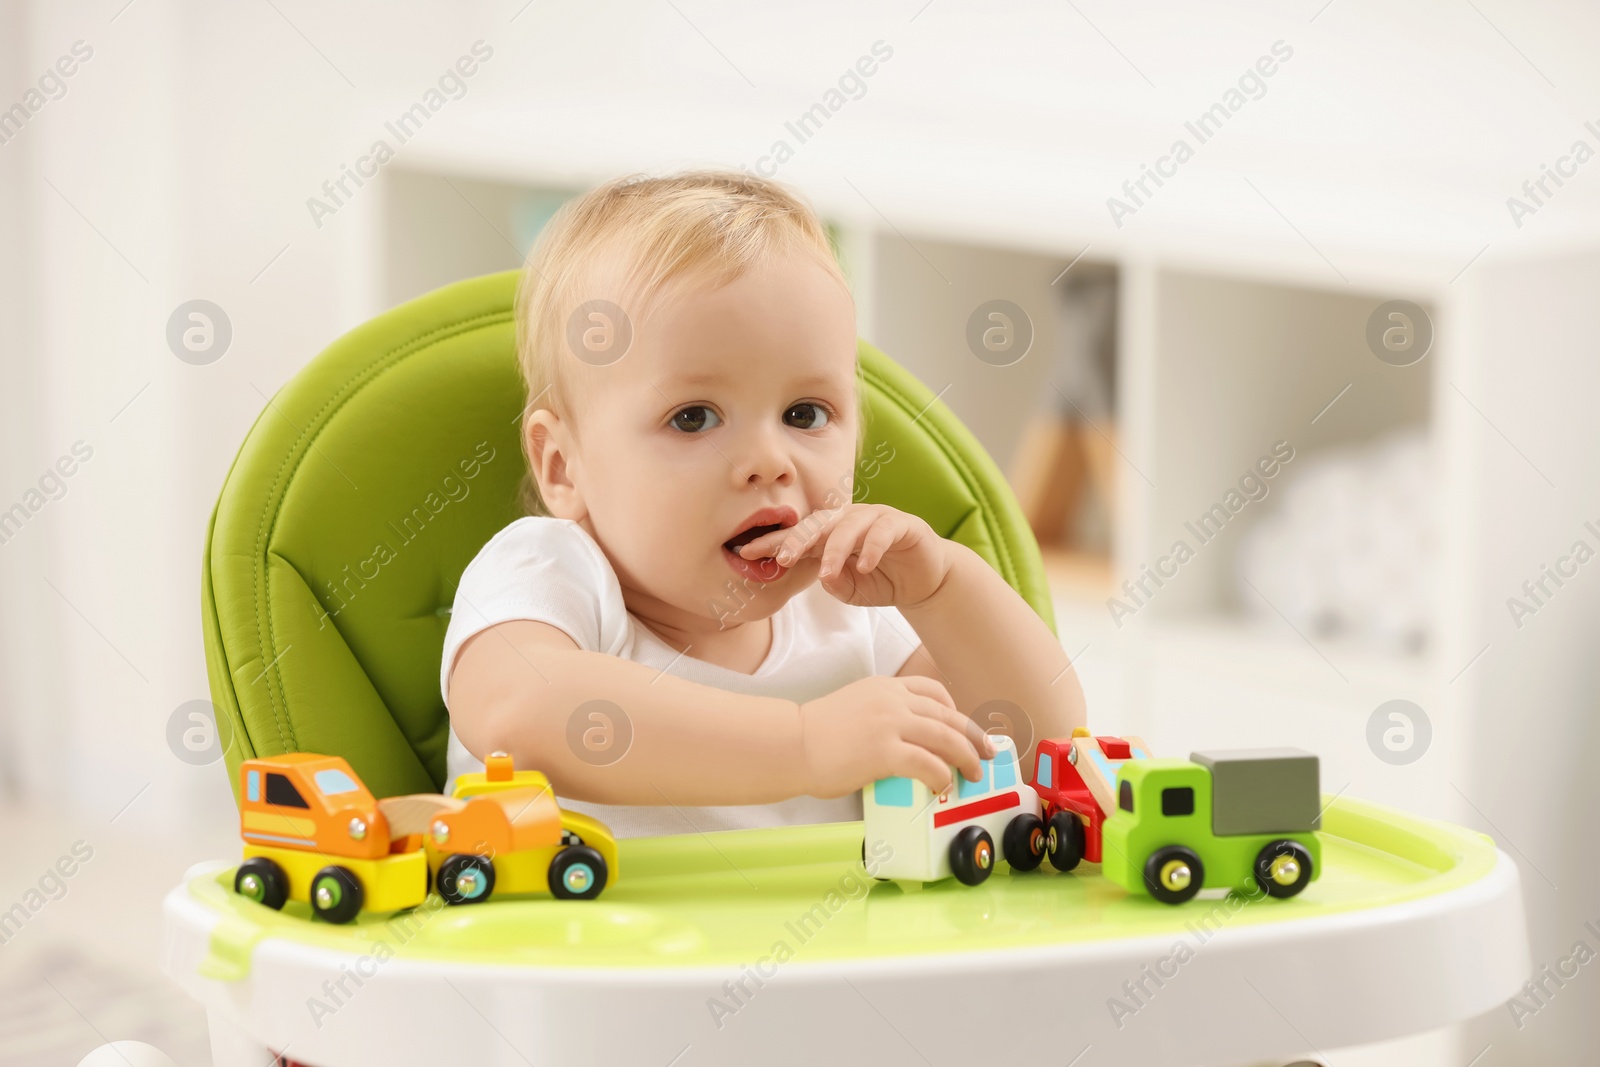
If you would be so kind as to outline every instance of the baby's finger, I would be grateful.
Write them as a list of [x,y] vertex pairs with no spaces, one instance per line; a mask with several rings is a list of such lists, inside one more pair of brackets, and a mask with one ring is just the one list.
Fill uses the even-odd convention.
[[979,781],[982,777],[982,768],[979,757],[970,741],[957,729],[950,725],[930,717],[918,716],[910,721],[902,728],[901,739],[921,746],[946,763],[955,766],[970,781]]
[[850,555],[855,551],[861,538],[878,518],[873,512],[863,510],[839,521],[827,536],[827,541],[823,554],[819,575],[824,578],[840,573]]
[[952,711],[956,711],[956,706],[945,685],[936,679],[922,675],[907,675],[897,679],[912,693],[933,699],[943,704]]
[[737,553],[747,559],[758,559],[775,557],[782,540],[770,541],[763,538],[758,538],[739,547]]
[[771,531],[746,543],[738,549],[739,554],[748,558],[777,557],[785,549],[794,553],[797,560],[807,554],[805,550],[811,543],[815,530],[792,527],[785,529]]
[[913,698],[910,708],[917,713],[940,721],[963,735],[980,758],[985,759],[993,758],[995,751],[987,736],[979,725],[969,717],[959,711],[927,698]]
[[777,539],[777,550],[772,553],[781,565],[790,566],[801,559],[819,554],[823,536],[837,524],[847,512],[842,506],[831,511],[820,510],[813,512],[801,520],[796,526],[766,535]]
[[778,547],[782,544],[788,535],[789,530],[774,530],[755,538],[741,546],[738,550],[739,554],[748,558],[758,558],[774,556]]
[[891,762],[891,767],[897,775],[915,779],[922,782],[936,795],[949,789],[954,783],[949,765],[944,763],[926,749],[914,744],[904,744]]
[[886,516],[869,530],[861,546],[858,557],[857,569],[864,573],[875,567],[882,557],[903,535],[905,528],[904,520],[894,516]]
[[755,558],[766,556],[774,556],[777,549],[787,541],[791,535],[806,532],[798,526],[769,531],[740,547],[740,554],[744,554],[753,549]]

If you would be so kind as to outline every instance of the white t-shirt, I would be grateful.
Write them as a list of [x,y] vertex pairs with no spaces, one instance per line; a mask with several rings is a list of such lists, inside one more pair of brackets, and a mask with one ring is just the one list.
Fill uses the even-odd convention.
[[[615,570],[592,537],[574,520],[527,516],[504,527],[477,555],[461,576],[444,644],[440,687],[448,704],[449,676],[459,649],[472,635],[499,623],[515,620],[540,621],[563,630],[583,649],[629,659],[690,681],[730,691],[807,702],[864,677],[896,674],[920,642],[914,630],[893,607],[858,607],[840,603],[815,582],[790,599],[772,617],[772,644],[766,659],[754,673],[746,674],[680,654],[627,612]],[[606,823],[619,838],[853,820],[863,817],[859,793],[827,800],[804,796],[770,804],[725,806],[609,805],[561,798],[562,807],[590,814]],[[483,770],[483,763],[465,748],[452,727],[447,750],[448,793],[458,773]]]

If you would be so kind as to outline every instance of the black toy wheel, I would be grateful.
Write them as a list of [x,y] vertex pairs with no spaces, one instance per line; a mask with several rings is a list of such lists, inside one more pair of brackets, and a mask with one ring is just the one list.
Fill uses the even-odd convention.
[[1002,846],[1004,857],[1014,871],[1032,871],[1040,866],[1046,850],[1046,834],[1043,822],[1037,815],[1024,814],[1015,817],[1009,822],[1003,835]]
[[991,837],[981,826],[971,825],[960,830],[951,843],[949,857],[953,873],[963,883],[970,886],[979,884],[988,878],[994,866],[994,845]]
[[548,882],[551,893],[558,899],[595,899],[603,891],[608,879],[608,870],[604,858],[597,850],[585,845],[575,845],[562,849],[552,861],[549,869]]
[[1083,858],[1085,847],[1085,833],[1082,821],[1071,811],[1059,811],[1051,816],[1048,826],[1046,851],[1052,866],[1057,870],[1064,873],[1075,869]]
[[287,877],[281,866],[271,859],[258,856],[245,860],[237,870],[234,882],[235,892],[267,907],[277,910],[282,908],[287,899],[288,887]]
[[864,836],[862,840],[861,853],[863,867],[867,869],[870,876],[879,882],[890,880],[871,873],[871,869],[867,868],[866,859],[866,840]]
[[478,855],[454,854],[445,858],[438,869],[437,888],[440,895],[448,904],[457,905],[476,903],[488,900],[493,892],[495,877],[494,867],[489,857]]
[[1273,898],[1287,898],[1295,896],[1310,883],[1313,873],[1313,863],[1309,852],[1299,843],[1290,839],[1281,839],[1267,844],[1257,855],[1254,866],[1255,879],[1260,887]]
[[1143,874],[1146,888],[1153,898],[1167,904],[1181,904],[1193,898],[1204,885],[1204,866],[1197,854],[1192,850],[1182,846],[1166,846],[1155,851],[1146,861]]
[[322,868],[313,878],[310,885],[310,900],[313,914],[331,923],[342,924],[350,922],[360,913],[364,899],[364,892],[360,881],[354,873],[341,866],[334,865]]

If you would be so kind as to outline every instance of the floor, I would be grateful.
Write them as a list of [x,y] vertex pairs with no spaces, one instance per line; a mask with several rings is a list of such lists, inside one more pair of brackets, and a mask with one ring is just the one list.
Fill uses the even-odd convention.
[[237,841],[222,833],[181,841],[152,840],[149,832],[103,822],[58,817],[37,810],[0,808],[0,825],[7,827],[6,857],[0,868],[0,1067],[70,1067],[107,1041],[138,1040],[162,1050],[180,1067],[211,1067],[204,1012],[157,969],[161,899],[196,861],[236,854]]

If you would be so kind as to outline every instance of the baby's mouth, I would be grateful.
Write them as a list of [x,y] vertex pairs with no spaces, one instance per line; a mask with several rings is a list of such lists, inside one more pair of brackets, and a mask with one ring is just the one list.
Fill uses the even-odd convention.
[[[748,514],[744,520],[747,525],[723,543],[723,558],[735,573],[746,580],[764,583],[775,582],[785,574],[789,568],[779,564],[773,554],[754,559],[748,559],[741,555],[741,550],[755,540],[776,531],[781,531],[797,524],[798,516],[794,508],[782,505],[769,505]],[[778,548],[774,545],[771,550],[775,554]]]
[[752,527],[742,532],[724,543],[725,547],[737,556],[744,545],[770,532],[784,528],[783,524],[771,524]]

